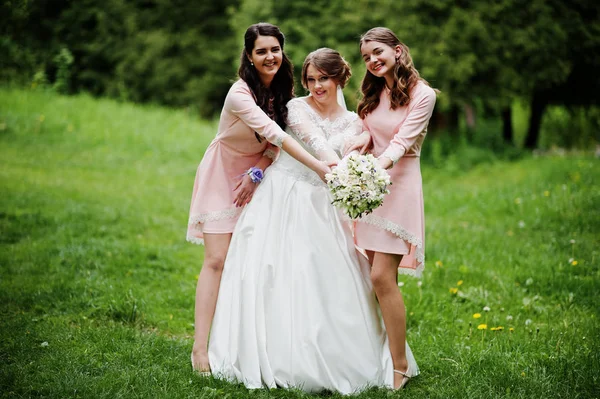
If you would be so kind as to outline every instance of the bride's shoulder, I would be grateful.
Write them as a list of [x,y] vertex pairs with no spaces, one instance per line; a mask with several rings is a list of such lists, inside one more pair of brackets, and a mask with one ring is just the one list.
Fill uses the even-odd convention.
[[344,118],[350,122],[354,122],[355,121],[359,118],[357,113],[356,112],[347,110],[344,115]]
[[358,114],[357,113],[353,111],[347,110],[346,112],[346,116],[353,119],[358,118]]
[[306,97],[296,97],[288,101],[287,105],[288,109],[298,107],[310,107],[306,100],[308,98]]
[[310,107],[304,97],[297,97],[297,98],[290,99],[286,105],[288,110],[287,121],[287,125],[296,125],[302,123],[302,121],[306,119],[307,114],[312,121],[313,116]]

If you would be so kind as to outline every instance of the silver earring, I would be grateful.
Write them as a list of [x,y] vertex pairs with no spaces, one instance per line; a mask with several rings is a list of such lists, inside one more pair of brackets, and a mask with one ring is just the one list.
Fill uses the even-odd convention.
[[253,66],[254,66],[254,64],[251,60],[250,65]]

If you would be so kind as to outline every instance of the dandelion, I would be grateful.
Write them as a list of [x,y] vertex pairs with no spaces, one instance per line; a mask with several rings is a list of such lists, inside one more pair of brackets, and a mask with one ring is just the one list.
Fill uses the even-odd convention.
[[528,286],[534,283],[533,282],[534,280],[532,278],[528,278],[525,283],[526,286]]
[[519,228],[521,228],[521,229],[525,227],[525,222],[522,220],[521,219],[518,223]]
[[488,312],[491,310],[489,306],[485,306],[483,309],[483,311]]
[[510,332],[514,332],[514,328],[512,327],[510,327],[509,330]]
[[550,196],[550,192],[547,190],[546,191],[545,190],[543,194],[545,197],[549,197]]
[[576,256],[574,255],[575,247],[575,242],[577,242],[573,239],[571,239],[570,242],[572,246],[572,257]]
[[478,330],[486,330],[487,328],[487,324],[479,324],[477,327]]
[[525,325],[528,326],[532,323],[532,320],[530,319],[528,319],[525,321]]
[[494,331],[501,331],[505,328],[502,326],[496,326],[498,327],[493,327],[489,330]]
[[481,318],[481,314],[479,313],[475,313],[474,315],[473,313],[473,318],[477,319],[480,318]]
[[400,281],[399,283],[398,281],[398,287],[403,287],[404,286],[404,282]]
[[459,280],[457,283],[457,286],[461,286],[463,284],[463,280]]
[[417,286],[420,288],[422,285],[422,281],[418,281]]
[[458,293],[458,288],[453,287],[449,289],[449,292],[454,295]]
[[508,315],[506,318],[507,321],[511,321],[513,320],[513,316],[512,315]]
[[443,264],[441,260],[437,260],[435,263],[436,267],[441,268],[443,267]]
[[578,261],[576,260],[572,260],[571,263],[572,266],[576,266],[578,263]]
[[522,372],[521,375],[523,377],[525,377],[525,372]]

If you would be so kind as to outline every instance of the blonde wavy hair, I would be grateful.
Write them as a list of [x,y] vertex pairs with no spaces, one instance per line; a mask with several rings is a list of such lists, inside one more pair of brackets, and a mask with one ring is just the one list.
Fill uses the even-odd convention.
[[[414,65],[408,46],[401,42],[398,38],[390,29],[383,27],[376,27],[371,29],[361,36],[358,48],[362,48],[364,43],[372,41],[380,42],[393,48],[400,46],[401,50],[401,54],[396,60],[396,64],[394,68],[394,83],[390,90],[391,109],[395,109],[399,107],[407,105],[410,101],[410,93],[413,87],[420,81],[428,84],[420,75]],[[358,105],[357,113],[362,118],[374,110],[379,104],[380,95],[385,85],[385,78],[377,77],[367,70],[361,84],[361,91],[362,97]]]

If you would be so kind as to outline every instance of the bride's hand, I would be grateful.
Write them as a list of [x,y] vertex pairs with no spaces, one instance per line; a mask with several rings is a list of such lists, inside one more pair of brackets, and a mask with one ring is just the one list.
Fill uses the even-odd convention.
[[348,155],[351,152],[357,150],[360,154],[364,154],[368,149],[372,142],[371,135],[366,131],[361,134],[347,141],[344,150],[344,156]]
[[[323,161],[319,161],[318,170],[315,170],[315,171],[323,182],[327,183],[327,181],[325,177],[326,174],[331,173],[331,171],[332,165]],[[334,165],[338,163],[336,161],[336,163]]]

